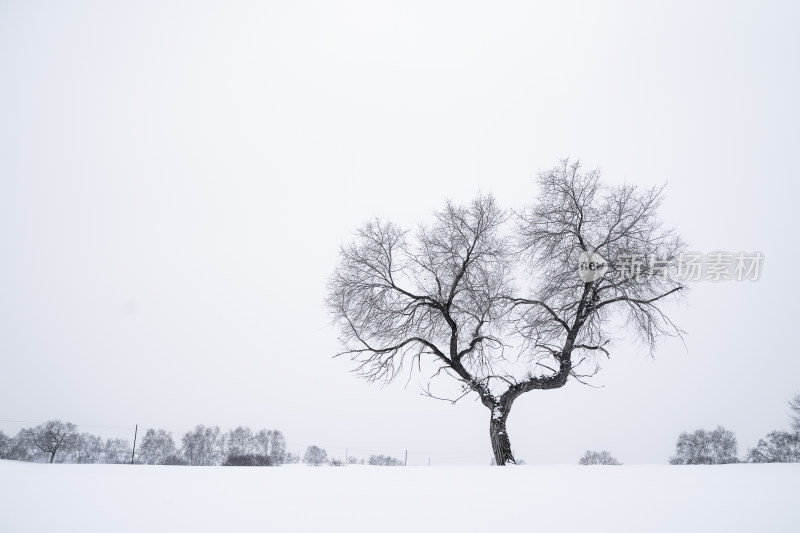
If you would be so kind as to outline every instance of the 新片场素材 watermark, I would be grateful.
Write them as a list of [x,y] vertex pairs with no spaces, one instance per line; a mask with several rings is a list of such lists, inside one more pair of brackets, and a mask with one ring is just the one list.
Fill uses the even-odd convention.
[[758,281],[764,257],[760,252],[738,252],[716,251],[708,253],[694,252],[687,252],[671,258],[661,258],[655,255],[637,254],[621,254],[613,260],[608,260],[596,251],[585,251],[580,254],[577,267],[579,278],[585,282],[595,281],[603,277],[613,279],[630,279],[642,277],[646,278],[660,276],[677,281]]

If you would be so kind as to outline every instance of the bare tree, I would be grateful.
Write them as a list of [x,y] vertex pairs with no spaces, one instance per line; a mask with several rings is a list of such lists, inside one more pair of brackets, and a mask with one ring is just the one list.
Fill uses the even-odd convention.
[[80,464],[93,464],[100,463],[103,458],[104,447],[102,439],[98,436],[87,433],[79,433],[75,439],[73,445],[67,454],[62,454],[59,462],[68,462]]
[[[529,390],[561,388],[570,376],[583,381],[579,366],[597,352],[608,354],[608,321],[621,310],[628,323],[652,347],[660,336],[681,334],[657,306],[662,299],[680,290],[680,283],[654,273],[655,258],[666,264],[674,261],[684,245],[670,229],[663,229],[655,214],[660,202],[660,189],[641,191],[633,187],[606,188],[600,185],[596,171],[581,175],[578,164],[565,163],[540,175],[541,195],[537,203],[514,216],[499,207],[491,196],[480,196],[465,207],[448,202],[444,209],[435,213],[433,223],[411,232],[377,219],[358,230],[355,241],[341,249],[339,264],[329,284],[327,304],[340,328],[344,350],[338,354],[351,356],[358,374],[371,381],[392,381],[406,365],[422,369],[423,358],[437,365],[433,376],[448,375],[460,383],[460,391],[454,399],[433,395],[428,384],[424,392],[429,396],[454,402],[473,393],[490,411],[490,439],[497,464],[515,463],[505,424],[514,401]],[[583,253],[608,259],[615,266],[588,280],[579,275],[578,268]],[[624,275],[626,258],[638,256],[636,275]],[[574,362],[573,353],[587,354]]]
[[796,394],[789,402],[792,429],[796,432],[800,433],[800,394]]
[[670,464],[679,465],[706,464],[725,464],[738,462],[737,453],[737,442],[735,434],[719,425],[714,431],[697,430],[693,433],[681,433],[676,445],[676,454],[670,460]]
[[227,437],[227,451],[229,455],[247,455],[252,454],[256,451],[257,443],[251,429],[247,427],[240,426],[235,429],[230,430]]
[[307,447],[302,461],[308,465],[319,466],[323,464],[327,461],[327,452],[323,449],[322,449],[317,446],[314,445]]
[[747,457],[747,461],[753,463],[796,463],[800,462],[800,433],[793,433],[778,431],[772,431],[763,439],[759,439],[757,446],[749,451]]
[[148,429],[137,449],[138,459],[147,464],[165,464],[168,458],[176,454],[176,447],[172,437],[172,434],[162,429]]
[[13,442],[13,438],[6,435],[0,429],[0,459],[8,459],[12,457]]
[[8,437],[4,435],[0,435],[0,459],[8,459],[22,461],[34,461],[37,452],[42,453],[34,444],[29,436],[29,429],[22,429],[13,437]]
[[129,441],[125,439],[117,438],[113,439],[107,439],[104,448],[104,462],[108,464],[124,464],[130,461],[132,450]]
[[597,451],[587,451],[579,461],[579,465],[620,465],[622,464],[607,451],[595,452]]
[[226,439],[226,435],[222,432],[218,426],[208,427],[201,424],[196,426],[194,430],[186,433],[182,438],[183,447],[182,452],[185,459],[189,464],[194,466],[199,465],[204,466],[220,464],[225,459]]
[[282,464],[287,461],[286,440],[284,436],[280,430],[271,430],[261,429],[254,437],[256,447],[261,454],[269,457],[273,464],[278,465]]
[[65,423],[58,420],[51,420],[26,431],[26,435],[36,447],[44,453],[49,455],[49,462],[53,464],[57,451],[64,451],[72,449],[76,445],[78,435],[76,426],[71,423]]

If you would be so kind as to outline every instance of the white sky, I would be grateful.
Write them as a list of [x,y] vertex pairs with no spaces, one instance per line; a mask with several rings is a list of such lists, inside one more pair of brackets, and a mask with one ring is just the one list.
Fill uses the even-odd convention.
[[[666,462],[680,431],[724,425],[738,434],[741,454],[768,431],[787,427],[786,399],[800,391],[800,364],[793,334],[798,324],[796,272],[797,149],[800,144],[800,8],[793,2],[666,2],[645,7],[636,3],[389,3],[1,2],[0,23],[0,419],[41,421],[55,417],[85,424],[168,428],[176,439],[196,423],[280,428],[296,449],[307,444],[362,450],[350,454],[410,451],[411,464],[489,463],[488,410],[469,399],[455,406],[418,396],[419,383],[371,386],[348,373],[348,361],[331,359],[339,345],[322,307],[324,281],[335,266],[337,249],[363,221],[377,215],[411,226],[449,199],[468,200],[478,191],[491,192],[508,208],[535,199],[533,176],[565,156],[580,157],[587,168],[600,166],[606,183],[668,184],[663,215],[698,250],[760,251],[766,256],[759,282],[698,283],[672,317],[689,333],[685,342],[664,342],[653,360],[630,339],[619,342],[590,389],[573,381],[561,390],[528,393],[517,401],[508,423],[516,455],[532,463],[575,463],[586,449],[607,449],[626,463]],[[30,424],[0,422],[6,434]]]

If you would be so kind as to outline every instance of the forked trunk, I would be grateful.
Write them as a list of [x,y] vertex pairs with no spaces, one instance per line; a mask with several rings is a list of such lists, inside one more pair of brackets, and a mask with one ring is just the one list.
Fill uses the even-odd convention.
[[490,421],[490,434],[493,451],[497,466],[503,466],[509,463],[516,464],[511,448],[506,426],[507,411],[505,412],[500,411],[497,407],[492,412],[492,417]]

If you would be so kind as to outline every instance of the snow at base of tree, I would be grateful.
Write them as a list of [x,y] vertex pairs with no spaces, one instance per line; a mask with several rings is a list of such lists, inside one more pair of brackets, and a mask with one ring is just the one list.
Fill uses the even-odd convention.
[[[796,490],[800,464],[740,464],[707,466],[627,465],[610,468],[589,468],[573,465],[507,467],[411,467],[385,468],[362,466],[308,468],[301,464],[270,468],[190,467],[136,465],[39,464],[0,460],[0,532],[80,531],[85,533],[146,531],[150,533],[181,531],[203,532],[248,531],[382,533],[424,531],[492,532],[506,529],[554,532],[630,532],[723,531],[727,533],[760,531],[795,532],[800,521],[800,493]],[[464,510],[454,513],[448,502],[463,502]]]

